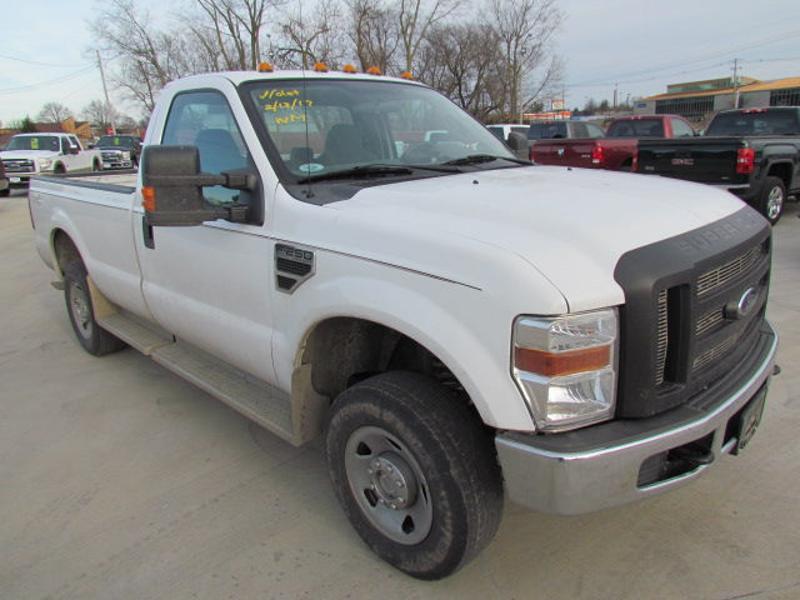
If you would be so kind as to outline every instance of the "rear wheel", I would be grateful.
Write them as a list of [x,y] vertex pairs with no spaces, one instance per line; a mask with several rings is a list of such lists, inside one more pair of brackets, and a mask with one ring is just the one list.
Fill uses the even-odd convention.
[[59,163],[57,164],[56,164],[53,170],[54,174],[58,175],[62,175],[66,174],[66,169],[63,164]]
[[774,225],[779,221],[782,215],[786,197],[786,191],[783,181],[777,177],[767,177],[759,199],[758,210]]
[[68,264],[64,270],[64,289],[67,311],[74,331],[79,342],[88,353],[96,356],[100,356],[120,350],[125,347],[125,343],[100,327],[97,323],[94,316],[94,310],[87,280],[87,274],[85,268],[81,262],[75,261]]
[[433,379],[411,372],[390,372],[369,378],[344,391],[334,403],[327,433],[326,446],[329,471],[335,491],[351,523],[362,538],[379,557],[410,575],[424,579],[438,579],[451,574],[479,553],[493,538],[501,520],[503,504],[502,479],[491,434],[465,402]]

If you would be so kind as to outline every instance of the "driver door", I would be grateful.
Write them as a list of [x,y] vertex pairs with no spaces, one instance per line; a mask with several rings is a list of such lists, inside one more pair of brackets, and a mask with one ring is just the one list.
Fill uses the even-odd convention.
[[[273,272],[273,244],[261,225],[229,222],[220,220],[189,227],[147,227],[140,209],[133,218],[142,273],[144,297],[152,314],[160,325],[175,336],[238,368],[269,382],[274,380],[271,352],[272,325],[270,295]],[[226,97],[219,91],[199,90],[177,93],[166,117],[161,143],[167,145],[193,145],[198,147],[202,171],[212,173],[241,169],[255,169],[254,162]],[[262,185],[256,193],[216,187],[203,188],[206,199],[216,205],[232,201],[264,203]]]

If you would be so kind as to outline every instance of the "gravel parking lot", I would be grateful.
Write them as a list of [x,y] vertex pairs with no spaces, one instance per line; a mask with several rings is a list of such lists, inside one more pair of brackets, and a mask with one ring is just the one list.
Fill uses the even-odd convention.
[[85,353],[73,337],[60,294],[49,286],[52,277],[34,250],[24,192],[0,200],[0,417],[0,598],[420,598],[751,598],[800,598],[800,377],[796,365],[800,359],[800,221],[793,203],[775,230],[775,263],[769,313],[782,339],[778,359],[784,373],[774,379],[760,432],[742,456],[724,459],[707,477],[677,492],[639,504],[570,519],[537,515],[509,505],[499,535],[485,553],[455,576],[437,583],[418,582],[386,566],[363,545],[345,519],[331,490],[319,448],[295,449],[131,349],[99,360]]

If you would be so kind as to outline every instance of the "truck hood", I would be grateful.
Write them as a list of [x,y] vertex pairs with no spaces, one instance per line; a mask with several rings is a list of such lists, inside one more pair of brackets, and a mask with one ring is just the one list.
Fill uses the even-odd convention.
[[0,151],[0,159],[10,160],[19,159],[37,159],[54,158],[60,154],[57,152],[46,150],[13,150],[9,151]]
[[[500,248],[527,262],[554,285],[564,297],[571,312],[624,303],[624,293],[613,278],[618,259],[628,251],[707,225],[742,208],[743,203],[731,194],[706,186],[645,175],[616,173],[597,170],[534,166],[467,173],[366,188],[349,200],[328,205],[342,214],[372,224],[386,236],[413,230],[413,239],[423,239],[428,236],[445,241],[454,237],[478,242],[486,252]],[[450,260],[449,272],[440,274],[481,288],[487,275],[470,270],[470,264],[453,264]],[[392,244],[387,236],[383,252],[402,252],[403,244]],[[390,257],[396,264],[403,264],[405,256]]]

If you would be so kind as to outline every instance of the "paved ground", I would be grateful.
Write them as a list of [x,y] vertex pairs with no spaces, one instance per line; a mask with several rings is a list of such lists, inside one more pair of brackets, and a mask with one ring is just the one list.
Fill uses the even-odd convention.
[[0,200],[0,444],[0,599],[72,598],[372,598],[609,598],[800,598],[800,372],[800,221],[794,206],[776,229],[775,273],[770,313],[783,339],[778,360],[785,370],[773,384],[763,427],[743,456],[727,459],[706,478],[672,494],[640,504],[573,519],[535,515],[510,506],[497,539],[480,558],[452,578],[438,583],[417,582],[383,564],[366,549],[345,521],[330,489],[319,449],[296,450],[131,350],[97,360],[83,352],[73,337],[60,294],[49,287],[50,275],[34,251],[24,195]]

